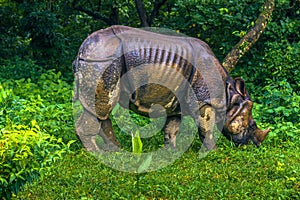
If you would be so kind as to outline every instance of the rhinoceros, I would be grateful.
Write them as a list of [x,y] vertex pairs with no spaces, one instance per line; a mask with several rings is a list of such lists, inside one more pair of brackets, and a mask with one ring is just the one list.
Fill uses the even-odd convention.
[[76,133],[84,145],[88,150],[95,151],[99,150],[96,140],[96,136],[100,135],[109,150],[121,146],[114,134],[110,114],[117,103],[138,113],[146,116],[150,114],[154,104],[160,106],[166,114],[166,122],[164,128],[166,146],[176,147],[176,138],[183,115],[191,115],[194,119],[198,128],[200,138],[207,150],[216,148],[213,132],[214,124],[218,127],[225,137],[239,145],[247,144],[251,140],[258,148],[270,130],[260,130],[253,119],[252,114],[253,103],[246,89],[244,80],[240,78],[233,79],[225,69],[218,61],[208,45],[204,42],[196,38],[172,35],[123,26],[114,26],[91,33],[83,43],[73,64],[73,68],[76,82],[75,86],[74,99],[80,101],[83,111],[76,123]]

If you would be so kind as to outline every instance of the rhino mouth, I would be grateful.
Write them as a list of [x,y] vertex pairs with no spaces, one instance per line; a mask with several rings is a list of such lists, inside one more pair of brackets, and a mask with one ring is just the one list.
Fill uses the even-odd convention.
[[235,145],[245,145],[249,143],[249,140],[252,138],[249,135],[248,129],[243,132],[238,134],[233,134],[228,131],[229,130],[223,129],[223,131],[222,132],[225,137],[229,140],[233,142],[234,142]]
[[270,130],[269,128],[265,130],[261,130],[257,128],[253,131],[250,129],[249,131],[248,129],[243,132],[244,133],[239,134],[235,134],[231,135],[231,139],[235,144],[240,145],[245,145],[249,143],[249,140],[258,147],[260,147],[262,142],[263,142],[265,138],[269,132]]
[[248,134],[248,131],[244,131],[243,133],[238,134],[234,134],[231,136],[231,140],[237,145],[247,145],[249,142],[250,138]]

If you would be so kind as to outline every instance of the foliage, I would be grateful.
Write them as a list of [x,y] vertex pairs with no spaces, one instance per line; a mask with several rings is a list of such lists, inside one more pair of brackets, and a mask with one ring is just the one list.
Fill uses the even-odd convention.
[[[279,22],[271,22],[267,29],[265,34],[262,39],[266,39],[265,45],[262,52],[255,52],[249,56],[248,61],[245,61],[247,58],[243,58],[247,65],[239,69],[234,73],[238,74],[242,74],[247,80],[253,84],[250,89],[254,92],[258,91],[258,96],[261,88],[262,88],[266,85],[277,85],[284,81],[292,87],[294,91],[299,94],[300,88],[299,81],[300,83],[300,72],[298,62],[300,58],[299,54],[300,42],[299,43],[300,34],[297,34],[300,24],[299,20],[295,19],[292,20],[288,18]],[[260,89],[256,89],[258,85]]]
[[1,46],[3,53],[1,60],[2,63],[19,58],[23,60],[33,60],[45,69],[55,69],[69,75],[71,67],[66,67],[71,65],[81,42],[91,30],[89,26],[83,26],[83,24],[91,21],[88,19],[83,19],[82,16],[75,16],[66,8],[68,7],[65,1],[55,1],[55,3],[44,0],[42,1],[9,1],[5,0],[1,2],[0,14],[2,23],[0,28],[1,34],[0,46]]
[[[231,49],[247,31],[259,14],[259,9],[263,4],[263,0],[253,2],[241,1],[234,0],[232,1],[209,1],[187,0],[189,1],[178,0],[169,12],[166,12],[166,15],[161,16],[158,26],[162,26],[177,30],[190,36],[199,38],[207,42],[213,50],[216,55],[221,61]],[[179,17],[184,16],[186,17]]]
[[[257,98],[257,100],[263,103],[255,105],[256,118],[261,120],[261,122],[265,127],[270,126],[271,130],[269,134],[269,138],[275,143],[280,141],[283,142],[288,141],[292,141],[298,145],[300,142],[300,95],[293,91],[293,89],[289,83],[285,80],[278,83],[271,83],[263,88],[263,95]],[[261,113],[259,118],[258,113]]]
[[41,74],[45,72],[45,71],[41,66],[36,64],[35,61],[31,60],[24,60],[19,57],[15,57],[15,59],[6,61],[5,64],[3,62],[0,66],[0,80],[11,79],[22,79],[22,78],[26,79],[30,78],[33,82],[36,82]]
[[41,128],[49,134],[62,138],[64,142],[76,139],[75,135],[73,134],[74,130],[74,125],[72,113],[72,105],[71,101],[72,97],[72,86],[63,81],[61,77],[61,73],[54,73],[54,71],[49,71],[41,75],[35,84],[30,79],[10,80],[3,81],[0,92],[5,93],[9,93],[0,103],[0,114],[1,112],[0,121],[4,124],[0,124],[0,126],[5,127],[11,122],[18,125],[29,125],[32,120],[36,120]]
[[[72,116],[71,92],[72,87],[61,79],[61,73],[54,73],[54,71],[49,71],[43,74],[38,77],[39,72],[32,71],[36,65],[32,64],[32,68],[27,70],[32,72],[33,76],[32,78],[37,80],[35,84],[31,79],[9,80],[2,79],[0,86],[0,147],[1,167],[0,171],[1,179],[1,187],[0,195],[9,198],[12,193],[17,193],[26,181],[31,181],[44,173],[54,162],[62,157],[62,155],[68,151],[71,143],[76,140]],[[14,68],[11,72],[16,78],[20,72],[14,73]],[[77,143],[77,147],[72,145],[73,149],[82,146]],[[26,64],[29,69],[31,63]]]
[[[47,1],[13,1],[3,0],[0,6],[1,24],[0,28],[1,34],[0,44],[2,48],[4,61],[13,60],[17,57],[34,60],[45,69],[57,69],[65,74],[70,72],[72,62],[82,41],[92,32],[108,26],[105,21],[118,15],[118,18],[115,23],[137,27],[141,24],[133,0],[122,1],[118,0],[112,1],[91,1],[87,4],[80,0],[56,1],[55,3]],[[160,10],[152,26],[177,30],[187,35],[200,38],[209,44],[218,58],[222,60],[230,50],[251,27],[259,14],[265,0],[253,1],[242,1],[234,0],[230,1],[184,0],[173,0],[167,2]],[[293,45],[299,41],[299,5],[297,1],[277,0],[273,20],[259,41],[243,59],[238,67],[243,69],[251,75],[253,70],[262,68],[264,61],[264,52],[269,51],[277,44],[276,48],[273,52],[277,54],[287,49],[286,41],[295,49]],[[152,11],[155,0],[143,0],[147,11]],[[101,17],[77,10],[72,2]],[[283,62],[286,58],[279,58]],[[269,57],[272,61],[274,55]],[[270,66],[267,70],[269,75]],[[17,18],[22,20],[12,20]]]
[[269,123],[273,123],[280,122],[277,120],[281,119],[284,121],[289,121],[296,124],[299,120],[300,108],[300,95],[297,95],[293,90],[293,89],[289,83],[285,80],[278,83],[272,83],[269,85],[265,86],[263,96],[259,97],[259,98],[261,102],[265,102],[267,110],[264,111],[269,115],[265,116],[265,120],[268,119]]
[[30,127],[22,125],[11,124],[0,131],[0,195],[5,198],[10,198],[13,192],[15,195],[27,181],[31,182],[39,176],[43,176],[45,173],[53,163],[62,158],[65,153],[69,152],[69,148],[72,142],[71,140],[68,144],[64,144],[61,139],[56,139],[55,137],[43,132],[37,124],[36,121],[32,121]]

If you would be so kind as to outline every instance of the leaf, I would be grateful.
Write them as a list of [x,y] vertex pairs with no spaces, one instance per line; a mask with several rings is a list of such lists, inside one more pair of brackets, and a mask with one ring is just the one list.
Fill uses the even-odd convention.
[[133,153],[138,154],[142,153],[142,146],[143,146],[142,142],[140,138],[139,132],[137,130],[135,135],[134,136],[131,132],[132,138],[132,143]]
[[1,177],[0,176],[0,180],[1,184],[5,186],[9,184],[8,183],[7,180]]
[[148,154],[146,159],[145,160],[141,160],[143,161],[139,167],[137,171],[137,173],[141,173],[147,170],[149,167],[151,163],[152,159],[152,154]]
[[15,174],[11,174],[9,179],[9,183],[11,183],[16,179],[16,175]]
[[116,104],[111,113],[113,116],[116,114],[120,107],[120,105],[118,104]]
[[70,148],[71,144],[75,143],[77,141],[75,140],[71,140],[67,143],[67,147]]
[[222,15],[229,12],[230,11],[226,8],[220,8],[219,10],[221,15]]

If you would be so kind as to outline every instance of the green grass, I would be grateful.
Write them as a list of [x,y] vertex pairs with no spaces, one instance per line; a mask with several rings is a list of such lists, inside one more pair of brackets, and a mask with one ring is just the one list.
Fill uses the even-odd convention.
[[[29,174],[28,176],[32,183],[27,183],[23,188],[24,177],[19,176],[17,180],[23,183],[11,186],[4,185],[3,180],[13,183],[11,177],[31,169],[26,166],[19,168],[13,167],[12,163],[19,167],[22,163],[14,158],[25,151],[21,150],[32,146],[18,146],[19,151],[14,151],[4,145],[0,146],[4,152],[9,154],[12,158],[7,159],[7,163],[0,172],[1,177],[0,194],[1,200],[1,191],[8,191],[7,198],[21,186],[21,191],[12,197],[15,199],[300,199],[300,126],[298,114],[299,95],[294,95],[291,104],[289,99],[285,98],[280,101],[290,105],[284,109],[280,107],[271,107],[264,104],[255,104],[253,111],[254,117],[261,128],[271,127],[271,132],[260,148],[251,145],[239,147],[233,145],[222,136],[218,141],[218,151],[211,152],[204,158],[200,160],[198,152],[201,146],[198,137],[192,147],[179,159],[172,164],[160,170],[139,175],[116,171],[106,166],[94,157],[82,150],[79,140],[71,145],[72,153],[61,154],[61,159],[51,163],[50,170],[44,175]],[[76,140],[72,111],[72,86],[62,80],[61,74],[48,71],[34,81],[22,79],[18,80],[2,80],[0,86],[0,130],[14,130],[15,125],[29,126],[34,120],[43,132],[50,135],[58,140],[67,143],[71,140]],[[150,152],[163,146],[164,138],[162,133],[148,139],[143,138],[143,152]],[[117,135],[125,150],[132,151],[131,136],[126,136],[113,122]],[[24,162],[40,171],[47,168],[39,158],[29,163],[26,157]],[[152,122],[148,119],[131,113],[133,122],[141,126]],[[55,149],[45,148],[46,156],[53,157],[52,153]],[[185,129],[188,133],[193,132],[193,127],[187,122]],[[283,94],[273,89],[269,94],[285,97]],[[12,142],[0,135],[0,141],[4,144]],[[271,97],[271,105],[279,100]],[[17,136],[26,139],[26,134],[22,133]],[[131,124],[124,119],[127,127],[132,128]],[[37,168],[34,163],[42,165]],[[39,176],[38,180],[34,179]]]
[[137,184],[137,175],[114,170],[102,164],[95,158],[84,151],[80,151],[66,156],[63,161],[55,165],[49,173],[44,178],[37,181],[30,185],[26,185],[24,189],[16,196],[12,199],[300,199],[300,162],[299,145],[286,141],[273,146],[272,142],[268,141],[260,149],[253,146],[233,147],[222,137],[219,141],[219,150],[210,152],[207,157],[200,159],[198,157],[199,144],[196,142],[193,147],[174,163],[167,167],[160,170],[139,175],[139,184]]

